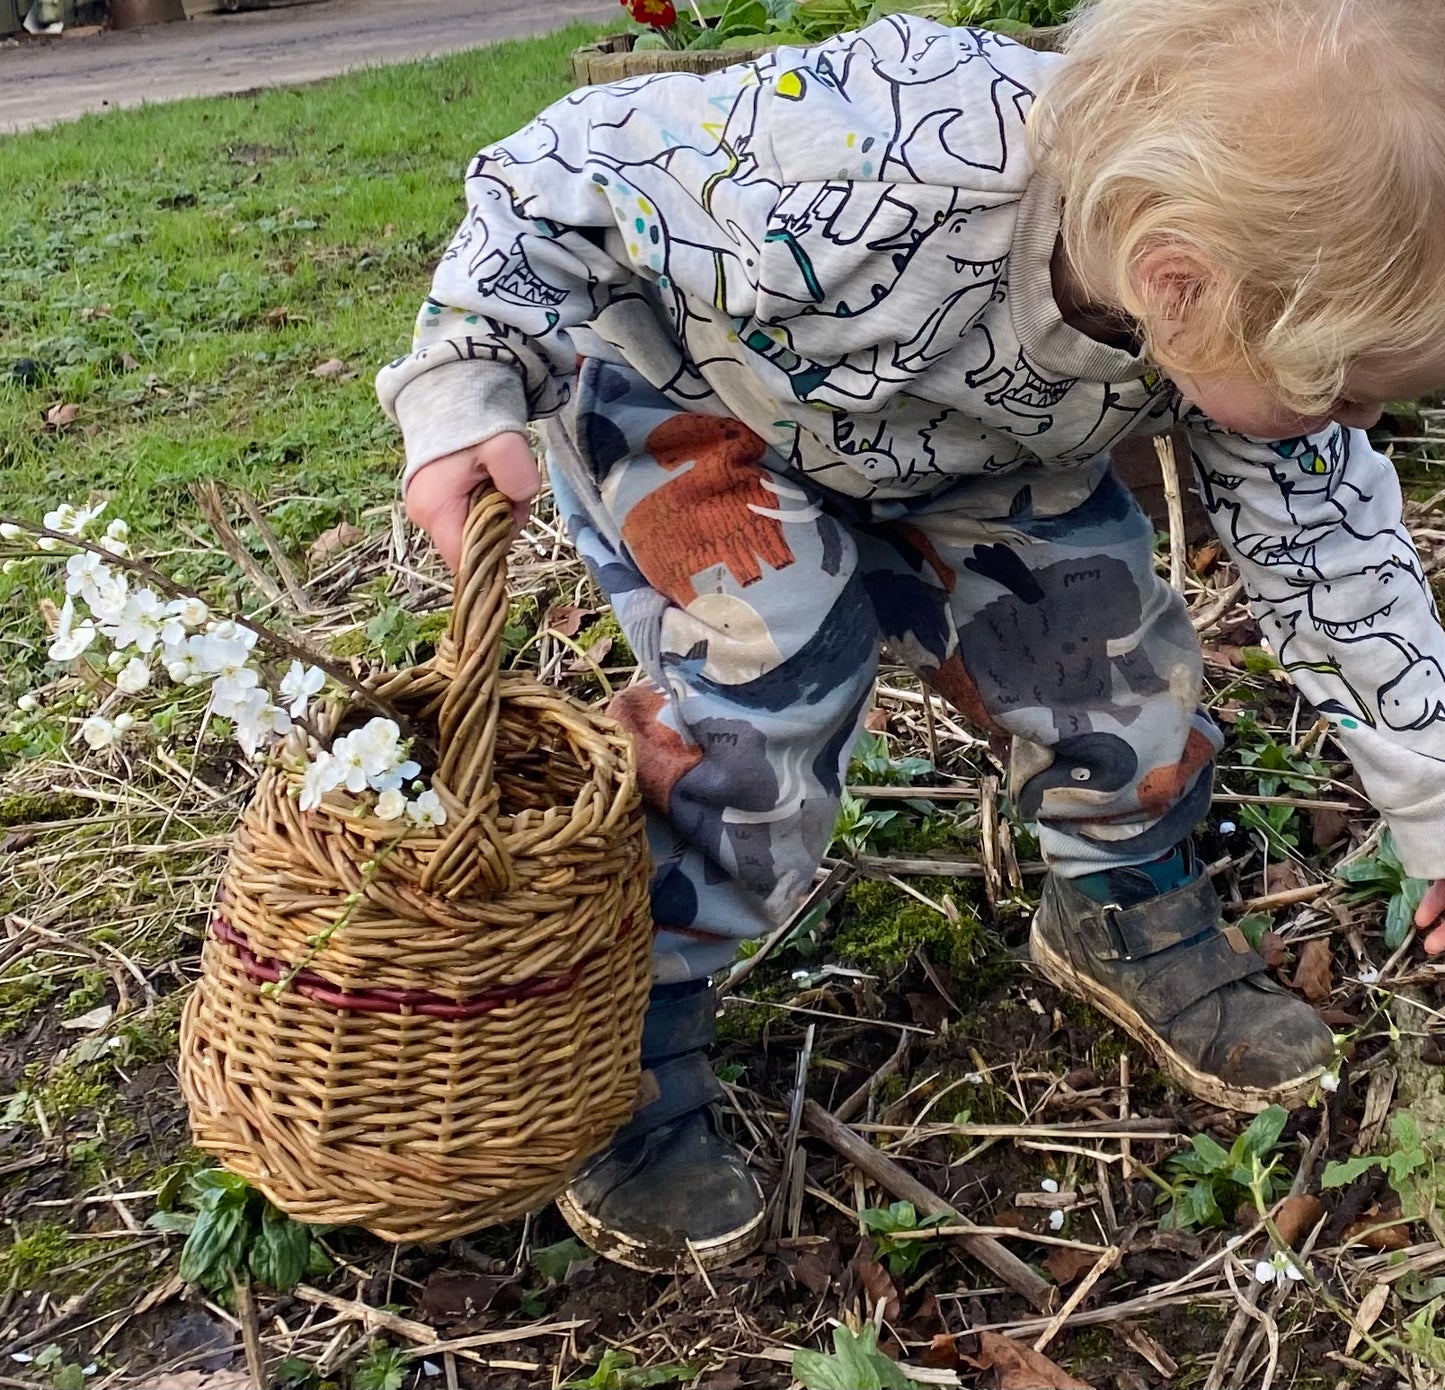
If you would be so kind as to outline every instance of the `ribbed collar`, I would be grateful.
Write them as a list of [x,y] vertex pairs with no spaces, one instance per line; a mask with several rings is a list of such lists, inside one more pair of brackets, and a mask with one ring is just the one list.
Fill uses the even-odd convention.
[[1145,360],[1134,353],[1096,341],[1067,324],[1053,295],[1051,266],[1061,227],[1062,199],[1057,181],[1037,174],[1030,182],[1021,199],[1010,259],[1010,306],[1014,327],[1029,363],[1054,375],[1100,382],[1119,382],[1141,378],[1149,368]]

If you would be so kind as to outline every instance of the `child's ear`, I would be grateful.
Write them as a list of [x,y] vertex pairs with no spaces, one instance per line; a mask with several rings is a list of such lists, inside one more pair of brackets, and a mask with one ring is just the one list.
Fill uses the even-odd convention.
[[1190,331],[1193,307],[1201,300],[1212,278],[1211,269],[1203,256],[1193,248],[1171,241],[1155,245],[1144,251],[1135,259],[1130,269],[1131,288],[1142,311],[1141,315],[1157,341],[1171,342],[1179,335]]

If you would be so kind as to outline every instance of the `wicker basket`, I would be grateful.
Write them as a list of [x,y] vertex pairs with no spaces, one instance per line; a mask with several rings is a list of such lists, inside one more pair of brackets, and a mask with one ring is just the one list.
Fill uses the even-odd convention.
[[[511,507],[489,492],[469,518],[450,629],[433,661],[375,682],[375,692],[438,742],[439,763],[430,783],[449,812],[445,824],[408,831],[359,811],[346,792],[331,792],[314,812],[299,810],[297,771],[268,769],[236,833],[196,989],[182,1024],[181,1079],[197,1142],[300,1220],[361,1225],[392,1241],[442,1240],[526,1212],[558,1194],[568,1177],[631,1113],[638,1089],[641,1022],[651,982],[647,852],[631,743],[613,722],[547,687],[497,670],[507,610],[505,556],[510,537]],[[329,736],[356,722],[356,712],[334,711],[322,733]],[[266,991],[265,983],[290,975],[287,988]]]

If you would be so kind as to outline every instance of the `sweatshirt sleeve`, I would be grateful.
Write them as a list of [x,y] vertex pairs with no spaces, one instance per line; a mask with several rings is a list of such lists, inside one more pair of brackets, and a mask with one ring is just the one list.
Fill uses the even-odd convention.
[[1274,443],[1255,442],[1224,431],[1195,413],[1187,417],[1203,494],[1217,532],[1236,561],[1256,615],[1280,662],[1306,698],[1331,720],[1371,799],[1391,827],[1406,871],[1421,878],[1445,877],[1445,635],[1413,541],[1403,526],[1401,488],[1390,460],[1372,448],[1365,433],[1335,426],[1309,437]]
[[411,352],[381,370],[377,382],[378,398],[405,435],[408,478],[430,461],[557,411],[567,400],[578,363],[572,330],[598,323],[611,308],[625,314],[651,295],[664,302],[670,284],[732,313],[749,313],[756,304],[754,264],[777,193],[756,138],[764,61],[705,75],[670,73],[575,92],[545,111],[521,131],[480,152],[465,177],[467,213],[438,267],[417,321]]

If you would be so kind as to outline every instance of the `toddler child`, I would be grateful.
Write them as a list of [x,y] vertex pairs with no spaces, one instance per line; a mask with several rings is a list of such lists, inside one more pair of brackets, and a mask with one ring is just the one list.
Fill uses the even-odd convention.
[[[1402,514],[1396,474],[1363,433],[1386,403],[1445,386],[1445,16],[1440,0],[1093,0],[1071,24],[1062,56],[900,14],[808,50],[790,48],[707,76],[667,73],[574,92],[470,166],[467,216],[439,266],[410,353],[380,373],[379,396],[406,436],[408,512],[455,564],[469,493],[487,477],[524,512],[540,483],[524,430],[543,419],[558,507],[647,675],[611,706],[636,741],[655,864],[656,982],[642,1046],[654,1098],[572,1184],[561,1209],[589,1246],[638,1269],[689,1269],[737,1258],[760,1239],[763,1200],[742,1156],[715,1128],[710,976],[797,906],[829,841],[849,752],[872,695],[879,639],[980,727],[1013,737],[1012,798],[1038,829],[1050,870],[1029,945],[1041,972],[1116,1020],[1194,1095],[1246,1111],[1308,1097],[1333,1053],[1329,1028],[1270,979],[1195,862],[1188,837],[1208,808],[1219,732],[1200,706],[1202,656],[1182,598],[1155,575],[1150,523],[1110,471],[1108,448],[1126,434],[1189,430],[1204,498],[1277,657],[1350,755],[1413,876],[1445,875],[1445,638]],[[1438,886],[1421,909],[1426,923],[1445,908]]]

